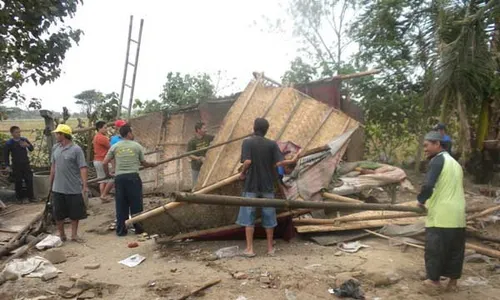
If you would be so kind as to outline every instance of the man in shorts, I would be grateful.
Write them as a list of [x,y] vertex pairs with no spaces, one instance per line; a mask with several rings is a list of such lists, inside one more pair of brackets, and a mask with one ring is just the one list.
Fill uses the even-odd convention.
[[[283,156],[276,142],[265,138],[269,125],[268,120],[261,118],[257,118],[254,122],[254,135],[243,141],[241,155],[241,161],[243,165],[240,178],[245,181],[243,196],[249,198],[274,198],[274,183],[277,178],[276,168],[295,161],[293,160],[283,161]],[[245,227],[246,240],[247,246],[243,254],[244,256],[251,257],[256,256],[253,247],[253,239],[256,207],[240,207],[239,214],[236,223]],[[267,253],[274,256],[273,239],[274,228],[277,226],[276,211],[274,207],[262,207],[262,226],[265,228],[267,240]]]
[[[107,153],[110,148],[110,142],[107,136],[107,127],[105,121],[96,121],[96,127],[97,133],[94,137],[93,141],[94,157],[94,165],[97,174],[97,178],[105,178],[106,176],[104,171],[103,162]],[[111,201],[108,195],[113,186],[112,180],[104,180],[99,183],[100,191],[100,198],[103,203]]]
[[72,130],[68,125],[59,124],[54,132],[58,143],[52,149],[50,180],[52,191],[53,215],[62,241],[66,241],[66,236],[64,228],[64,220],[68,217],[71,221],[71,226],[72,230],[71,237],[71,241],[81,241],[77,233],[78,229],[79,221],[87,217],[85,205],[82,193],[88,193],[88,188],[87,184],[88,174],[87,165],[84,154],[81,148],[72,142]]

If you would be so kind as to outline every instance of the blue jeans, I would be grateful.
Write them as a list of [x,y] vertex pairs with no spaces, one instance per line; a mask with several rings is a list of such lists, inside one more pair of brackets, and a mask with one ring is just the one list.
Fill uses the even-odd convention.
[[[240,207],[240,208],[236,224],[246,227],[254,227],[255,221],[256,207]],[[262,207],[262,227],[267,228],[265,229],[277,227],[276,209],[273,207]],[[254,193],[244,192],[242,197],[251,198],[274,198],[274,193]]]
[[[116,216],[117,222],[116,229],[116,233],[119,237],[127,234],[127,230],[125,222],[129,217],[129,212],[132,216],[143,211],[142,182],[139,174],[135,173],[117,175],[115,178],[115,194]],[[138,224],[133,224],[137,234],[143,233],[142,227]]]

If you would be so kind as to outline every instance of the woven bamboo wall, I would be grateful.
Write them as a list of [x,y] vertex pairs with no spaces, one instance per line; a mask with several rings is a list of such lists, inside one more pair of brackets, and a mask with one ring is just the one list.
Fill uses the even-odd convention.
[[[325,145],[333,138],[357,126],[358,122],[338,110],[316,100],[291,88],[281,88],[264,86],[258,79],[251,82],[233,105],[224,120],[214,143],[221,143],[253,132],[253,120],[258,117],[265,117],[270,122],[270,126],[267,137],[274,140],[291,141],[301,146],[306,150]],[[236,173],[239,166],[240,152],[242,141],[237,141],[208,151],[206,161],[201,170],[200,177],[196,189],[208,186],[231,176]]]

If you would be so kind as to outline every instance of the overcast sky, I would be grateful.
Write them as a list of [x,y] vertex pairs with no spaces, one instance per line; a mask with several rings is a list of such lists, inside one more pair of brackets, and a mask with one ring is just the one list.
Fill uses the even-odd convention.
[[[43,108],[59,111],[66,105],[72,112],[80,110],[74,103],[74,96],[83,90],[96,89],[106,93],[120,90],[124,66],[127,35],[130,14],[134,15],[134,27],[133,38],[137,36],[140,18],[144,18],[144,26],[134,98],[144,100],[157,98],[169,71],[188,73],[204,72],[215,73],[219,70],[224,71],[228,78],[237,77],[233,90],[243,89],[252,77],[252,71],[263,71],[270,77],[279,79],[296,55],[297,47],[289,34],[274,34],[260,30],[266,26],[261,21],[263,15],[273,18],[283,15],[283,10],[273,1],[259,0],[245,1],[223,0],[85,0],[84,5],[80,6],[75,17],[67,22],[71,27],[82,29],[84,33],[79,44],[70,49],[63,64],[63,74],[56,82],[42,86],[25,85],[22,90],[27,96],[41,98]],[[131,61],[136,53],[134,49],[131,53]],[[129,93],[124,93],[128,105]]]

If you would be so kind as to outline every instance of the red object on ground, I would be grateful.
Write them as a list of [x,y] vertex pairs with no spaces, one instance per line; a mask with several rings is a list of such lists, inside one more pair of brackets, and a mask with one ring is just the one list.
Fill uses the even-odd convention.
[[135,248],[139,246],[137,242],[129,242],[128,244],[128,248]]

